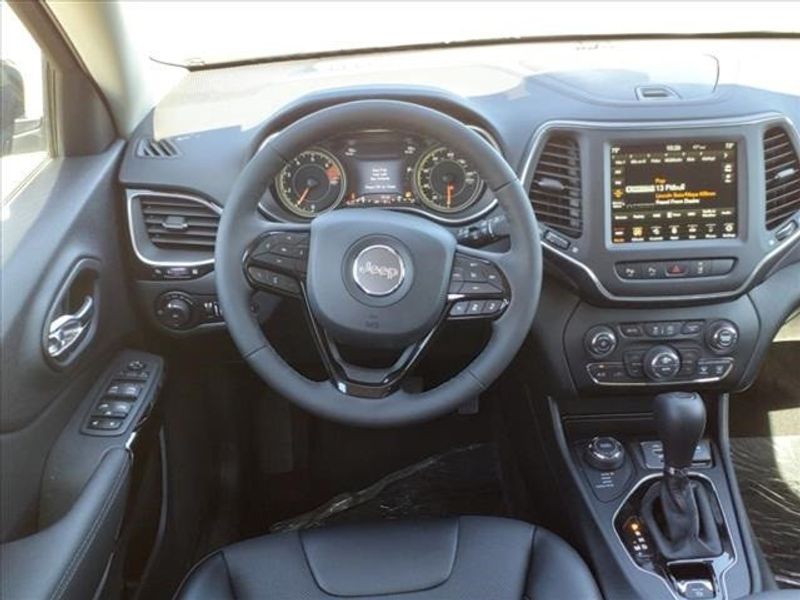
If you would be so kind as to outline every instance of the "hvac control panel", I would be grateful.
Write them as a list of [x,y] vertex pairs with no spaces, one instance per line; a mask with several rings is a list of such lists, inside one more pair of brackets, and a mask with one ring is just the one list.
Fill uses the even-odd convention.
[[710,306],[692,309],[648,310],[602,309],[586,305],[577,311],[568,325],[565,340],[570,367],[578,388],[654,387],[691,384],[734,387],[737,377],[744,369],[757,337],[758,322],[750,304],[741,299],[725,305],[726,311]]

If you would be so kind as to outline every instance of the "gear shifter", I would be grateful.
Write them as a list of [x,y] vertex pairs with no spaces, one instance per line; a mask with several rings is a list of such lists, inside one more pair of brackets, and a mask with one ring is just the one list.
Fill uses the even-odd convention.
[[657,395],[654,402],[654,416],[664,455],[664,468],[662,480],[651,488],[643,499],[643,516],[661,553],[668,559],[693,559],[714,556],[722,551],[710,499],[705,487],[690,480],[688,473],[696,447],[705,429],[706,413],[702,398],[698,393],[670,392]]
[[695,449],[704,431],[706,422],[706,413],[704,404],[699,394],[684,392],[671,392],[657,395],[654,401],[654,416],[659,437],[663,446],[665,478],[671,472],[686,470],[691,464]]

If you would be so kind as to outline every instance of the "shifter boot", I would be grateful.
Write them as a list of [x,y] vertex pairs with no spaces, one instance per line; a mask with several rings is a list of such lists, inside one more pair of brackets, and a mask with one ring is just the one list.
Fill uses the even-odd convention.
[[708,558],[721,554],[722,550],[717,523],[712,506],[713,499],[705,486],[700,482],[692,481],[683,470],[676,470],[665,476],[648,490],[642,501],[642,517],[659,551],[667,560]]

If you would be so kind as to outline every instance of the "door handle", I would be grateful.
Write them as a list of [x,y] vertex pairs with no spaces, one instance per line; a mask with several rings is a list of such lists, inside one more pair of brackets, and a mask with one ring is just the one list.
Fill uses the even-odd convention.
[[47,339],[47,353],[52,358],[59,358],[79,343],[88,330],[94,314],[94,297],[86,295],[79,309],[73,314],[60,315],[50,323]]

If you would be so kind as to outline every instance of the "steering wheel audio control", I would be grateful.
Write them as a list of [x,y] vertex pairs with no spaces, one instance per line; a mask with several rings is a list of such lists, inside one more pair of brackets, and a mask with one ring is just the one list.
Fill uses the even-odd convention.
[[300,285],[298,280],[303,278],[307,270],[307,262],[309,243],[309,234],[305,232],[271,232],[258,241],[249,255],[245,262],[248,279],[252,286],[281,294],[295,296],[300,293]]
[[681,360],[680,356],[676,350],[670,346],[664,345],[660,345],[652,348],[645,354],[643,361],[645,374],[651,379],[655,381],[660,381],[672,379],[677,375],[681,367]]
[[586,335],[585,343],[587,351],[595,358],[602,358],[607,356],[613,352],[617,346],[617,337],[613,330],[609,326],[602,325],[593,328],[588,331]]
[[473,318],[494,318],[500,315],[505,309],[509,301],[509,288],[498,268],[488,261],[457,254],[455,258],[448,291],[449,297],[454,299],[454,303],[450,307],[448,315],[450,319]]

